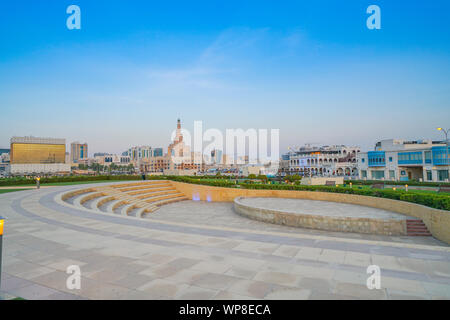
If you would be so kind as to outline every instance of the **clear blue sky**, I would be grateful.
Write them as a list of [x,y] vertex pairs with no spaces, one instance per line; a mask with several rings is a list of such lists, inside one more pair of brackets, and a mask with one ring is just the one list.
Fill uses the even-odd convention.
[[[68,143],[76,140],[89,142],[91,152],[120,152],[133,145],[167,146],[178,116],[187,128],[192,128],[194,120],[203,120],[205,128],[280,128],[282,149],[307,142],[326,144],[357,144],[366,149],[382,138],[442,138],[434,127],[450,125],[450,1],[323,1],[79,1],[17,1],[3,2],[0,14],[0,147],[7,147],[11,136],[33,135],[66,138]],[[71,3],[81,7],[82,30],[68,30],[66,9]],[[368,30],[366,8],[373,3],[381,7],[381,30]]]

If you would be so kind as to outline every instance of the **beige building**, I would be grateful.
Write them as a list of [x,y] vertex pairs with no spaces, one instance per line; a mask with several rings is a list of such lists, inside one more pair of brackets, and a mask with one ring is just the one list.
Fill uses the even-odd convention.
[[78,142],[74,142],[72,143],[71,144],[71,159],[72,163],[78,163],[79,160],[82,159],[88,158],[88,147],[87,143],[84,143],[82,144]]

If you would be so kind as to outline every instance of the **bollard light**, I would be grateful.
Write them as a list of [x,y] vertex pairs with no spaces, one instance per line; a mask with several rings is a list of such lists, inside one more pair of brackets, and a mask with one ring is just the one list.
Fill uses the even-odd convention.
[[408,185],[406,183],[405,188],[406,193],[408,190]]

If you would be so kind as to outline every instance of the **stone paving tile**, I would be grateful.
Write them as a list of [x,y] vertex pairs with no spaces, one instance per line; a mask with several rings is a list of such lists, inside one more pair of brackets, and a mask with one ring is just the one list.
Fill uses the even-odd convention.
[[296,255],[295,257],[298,258],[310,260],[317,260],[321,253],[323,249],[322,248],[318,248],[302,247]]
[[6,292],[10,292],[17,289],[27,286],[31,285],[32,283],[31,281],[20,278],[13,276],[3,277],[3,275],[5,275],[4,271],[2,274],[1,290]]
[[87,278],[82,277],[81,282],[81,289],[77,291],[77,295],[78,294],[89,299],[95,299],[116,300],[130,291],[129,289],[119,286],[97,281]]
[[330,293],[333,287],[333,285],[332,281],[319,278],[304,277],[300,279],[300,281],[295,285],[298,287],[302,289],[307,289],[313,292]]
[[16,274],[16,276],[21,278],[29,280],[34,278],[38,276],[44,275],[52,272],[56,270],[51,268],[40,266],[38,266],[28,271]]
[[278,289],[271,292],[264,297],[265,299],[274,300],[305,300],[309,298],[311,294],[311,291],[306,289],[290,288],[285,288],[281,289]]
[[231,269],[232,265],[219,262],[211,261],[202,261],[191,267],[195,270],[198,270],[206,272],[216,273],[220,274],[225,273],[229,270]]
[[257,300],[257,299],[252,297],[246,296],[241,295],[237,294],[227,291],[221,291],[215,296],[214,296],[213,300]]
[[396,300],[423,300],[430,299],[430,296],[426,294],[422,295],[418,294],[411,294],[410,292],[402,291],[397,290],[387,289],[387,294],[388,292],[389,299]]
[[433,274],[439,276],[447,277],[450,278],[450,263],[443,262],[439,261],[428,261],[429,267],[428,271],[429,270],[432,270]]
[[308,266],[302,265],[297,265],[292,268],[291,272],[295,274],[299,275],[303,277],[307,277],[320,278],[330,280],[334,277],[335,271],[336,273],[335,269],[329,268]]
[[80,296],[63,292],[59,292],[59,291],[55,293],[49,295],[42,299],[49,300],[85,300],[87,299]]
[[109,282],[116,285],[131,289],[136,289],[148,283],[155,279],[148,276],[137,274],[129,274],[124,276],[114,279],[110,281]]
[[319,256],[317,256],[317,261],[322,261],[330,263],[337,263],[341,264],[344,263],[346,251],[327,249],[323,249]]
[[21,297],[28,300],[40,300],[47,299],[52,295],[59,293],[58,291],[38,284],[32,284],[27,286],[19,288],[12,290],[10,290],[10,292],[19,297]]
[[[63,292],[76,294],[75,290],[69,290],[66,285],[67,279],[69,275],[67,273],[60,271],[53,271],[53,272],[38,276],[31,279],[32,282],[35,283],[51,288],[58,291],[63,291]],[[82,280],[84,280],[83,278],[82,276]]]
[[290,258],[295,256],[299,253],[300,249],[298,246],[286,245],[280,245],[272,254],[277,256],[288,257]]
[[238,278],[231,276],[222,274],[218,274],[206,272],[202,274],[194,276],[191,282],[192,285],[208,289],[219,290],[225,290],[231,285],[239,280]]
[[387,298],[387,295],[385,289],[375,289],[369,290],[366,285],[361,285],[350,283],[338,282],[336,286],[332,293],[336,293],[336,294],[354,297],[360,299],[370,299],[370,300],[374,299],[378,300]]
[[371,265],[371,255],[369,254],[356,252],[346,251],[345,258],[343,263],[346,264],[358,266],[363,266],[367,267],[367,266]]
[[194,286],[188,286],[188,287],[181,290],[180,291],[175,297],[175,299],[184,300],[209,300],[213,298],[218,294],[217,290],[208,289],[200,287]]
[[138,291],[144,291],[153,294],[168,298],[173,299],[184,289],[188,288],[190,285],[181,283],[176,283],[163,279],[156,279],[144,285],[137,288]]
[[286,273],[278,272],[268,272],[262,271],[264,272],[258,272],[254,278],[254,280],[261,281],[263,281],[269,283],[287,286],[294,286],[300,281],[301,277],[296,275]]
[[164,278],[172,276],[179,272],[182,269],[177,267],[169,266],[165,264],[164,265],[160,265],[149,267],[139,273],[139,274],[155,278]]
[[151,253],[147,255],[141,257],[142,260],[148,261],[154,264],[162,264],[167,263],[176,259],[176,257],[171,255],[167,255],[156,253]]
[[171,266],[177,268],[188,268],[193,266],[200,262],[201,261],[196,259],[182,258],[178,258],[166,264],[169,266]]
[[446,285],[437,283],[428,283],[422,282],[422,286],[425,288],[426,292],[433,296],[437,296],[441,297],[450,298],[450,285]]
[[403,291],[407,291],[411,293],[422,294],[426,293],[425,289],[421,282],[419,281],[402,279],[383,276],[381,276],[381,287],[384,288]]
[[232,266],[225,274],[239,278],[248,279],[253,279],[257,272],[257,271],[254,270],[249,268],[241,268],[243,267]]
[[332,293],[326,293],[318,291],[313,291],[310,296],[309,299],[312,300],[357,300],[360,298],[356,297],[355,297]]
[[155,300],[164,298],[161,295],[149,292],[144,291],[130,290],[123,294],[124,295],[119,295],[118,300]]
[[332,279],[338,282],[350,283],[360,285],[366,285],[367,279],[369,276],[368,274],[360,272],[352,272],[344,270],[336,270]]

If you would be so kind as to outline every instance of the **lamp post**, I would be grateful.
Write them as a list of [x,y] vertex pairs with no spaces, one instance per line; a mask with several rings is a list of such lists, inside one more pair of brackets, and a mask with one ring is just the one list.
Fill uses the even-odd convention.
[[446,155],[446,159],[445,163],[447,164],[447,179],[449,179],[449,159],[448,148],[449,150],[448,138],[448,134],[450,130],[450,129],[444,129],[440,127],[436,130],[443,132],[445,136],[445,140],[446,148],[445,146]]

